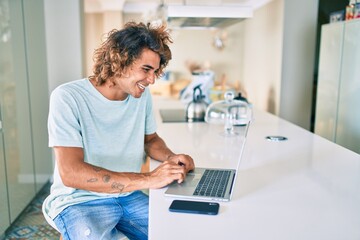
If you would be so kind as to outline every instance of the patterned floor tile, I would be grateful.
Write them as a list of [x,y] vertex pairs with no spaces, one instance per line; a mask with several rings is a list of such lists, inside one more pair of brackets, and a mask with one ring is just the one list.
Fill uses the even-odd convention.
[[41,209],[42,203],[47,195],[49,194],[50,187],[50,183],[48,183],[37,196],[24,211],[21,215],[12,225],[6,232],[5,236],[5,240],[52,240],[58,240],[60,236],[58,232],[49,225],[46,221],[42,213]]

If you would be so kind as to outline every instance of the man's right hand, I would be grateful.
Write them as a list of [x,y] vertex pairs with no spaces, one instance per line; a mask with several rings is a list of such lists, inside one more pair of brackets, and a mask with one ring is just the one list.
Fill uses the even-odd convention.
[[185,166],[179,165],[180,164],[173,162],[175,161],[165,161],[163,162],[162,162],[160,166],[159,166],[151,172],[149,174],[149,188],[154,189],[165,187],[174,181],[178,181],[176,182],[181,183],[185,180],[187,170],[186,172]]

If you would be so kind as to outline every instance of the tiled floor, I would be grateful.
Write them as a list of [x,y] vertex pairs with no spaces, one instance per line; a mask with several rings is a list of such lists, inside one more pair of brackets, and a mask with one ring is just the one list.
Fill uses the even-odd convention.
[[36,240],[52,240],[59,239],[59,233],[50,226],[46,221],[41,211],[42,204],[45,198],[49,193],[50,188],[50,184],[47,184],[39,193],[37,196],[30,204],[21,215],[6,232],[5,236],[5,240],[29,240],[27,239]]
[[[4,240],[58,240],[60,238],[60,234],[47,223],[43,215],[41,210],[44,199],[48,196],[50,189],[50,182],[43,187],[43,188],[36,197],[29,205],[16,221],[12,225],[6,232]],[[120,240],[125,240],[128,238],[124,237]],[[0,240],[4,239],[0,235]],[[144,191],[144,192],[148,194],[148,191]]]

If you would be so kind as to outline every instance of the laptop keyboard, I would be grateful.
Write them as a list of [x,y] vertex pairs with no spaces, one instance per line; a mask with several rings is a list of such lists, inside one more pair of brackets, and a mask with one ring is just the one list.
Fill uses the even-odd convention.
[[193,194],[193,195],[197,196],[218,197],[224,197],[227,184],[230,177],[231,171],[227,170],[213,170],[207,169],[204,173],[197,186]]

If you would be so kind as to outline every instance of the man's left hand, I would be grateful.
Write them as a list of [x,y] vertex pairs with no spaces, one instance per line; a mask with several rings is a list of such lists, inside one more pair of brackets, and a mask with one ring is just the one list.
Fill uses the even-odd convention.
[[181,166],[184,166],[187,173],[188,172],[194,169],[195,167],[193,159],[189,155],[183,154],[176,154],[169,157],[168,160],[169,161],[173,162]]

